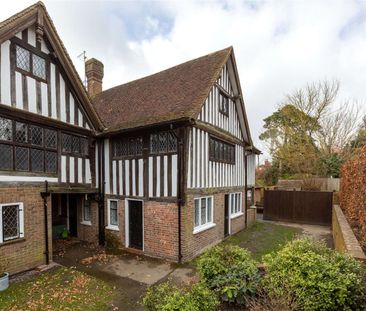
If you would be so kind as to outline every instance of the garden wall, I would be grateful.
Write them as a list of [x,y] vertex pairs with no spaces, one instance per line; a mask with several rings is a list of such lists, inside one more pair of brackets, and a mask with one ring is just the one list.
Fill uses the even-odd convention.
[[341,172],[340,195],[340,206],[364,251],[366,248],[366,145],[357,157],[349,161],[344,165],[342,167]]
[[342,211],[338,205],[334,205],[332,215],[332,229],[334,245],[335,249],[339,251],[348,253],[351,256],[357,260],[366,261],[366,257],[350,226],[349,225]]

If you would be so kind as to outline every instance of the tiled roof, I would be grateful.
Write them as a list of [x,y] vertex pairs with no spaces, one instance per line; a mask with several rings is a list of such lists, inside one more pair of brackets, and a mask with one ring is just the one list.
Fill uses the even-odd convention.
[[99,116],[109,132],[147,126],[152,124],[168,122],[185,119],[196,118],[204,101],[208,94],[212,86],[218,77],[221,69],[227,61],[232,52],[232,47],[224,49],[187,62],[157,73],[107,90],[95,96],[92,100]]

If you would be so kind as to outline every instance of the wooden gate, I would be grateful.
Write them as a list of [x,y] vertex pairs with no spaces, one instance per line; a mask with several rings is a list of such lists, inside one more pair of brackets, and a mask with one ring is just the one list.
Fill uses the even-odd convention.
[[264,209],[263,220],[269,220],[304,223],[311,224],[320,224],[327,225],[331,224],[333,192],[303,191],[271,190],[265,190],[264,197]]

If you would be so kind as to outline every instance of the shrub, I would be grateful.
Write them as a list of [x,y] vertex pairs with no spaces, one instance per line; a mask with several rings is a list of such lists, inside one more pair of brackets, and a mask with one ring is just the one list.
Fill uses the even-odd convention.
[[205,284],[199,283],[194,285],[190,288],[179,288],[168,283],[161,283],[163,284],[149,287],[148,291],[143,299],[143,304],[146,311],[213,311],[217,309],[219,302],[215,295],[207,288]]
[[247,297],[254,295],[259,281],[259,276],[256,263],[251,257],[250,253],[246,250],[237,246],[227,246],[216,246],[210,249],[201,256],[198,260],[198,271],[202,279],[207,285],[211,289],[215,291],[223,301],[233,303],[244,304]]
[[333,251],[326,247],[325,243],[321,241],[316,241],[310,238],[302,238],[291,241],[287,244],[278,253],[274,253],[264,256],[264,262],[268,268],[262,283],[264,288],[272,296],[280,296],[289,290],[293,293],[298,303],[306,310],[359,310],[363,309],[364,303],[363,282],[364,278],[362,265],[352,258],[343,254]]

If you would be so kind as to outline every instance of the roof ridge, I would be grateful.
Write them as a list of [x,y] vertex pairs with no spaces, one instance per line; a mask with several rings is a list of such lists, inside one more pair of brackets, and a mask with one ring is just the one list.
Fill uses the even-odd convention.
[[14,19],[17,19],[25,15],[33,10],[37,7],[40,6],[45,7],[43,2],[41,1],[39,1],[35,3],[16,13],[12,15],[6,19],[0,22],[0,28],[4,27],[14,21]]
[[202,56],[197,57],[193,59],[188,60],[173,66],[154,73],[152,74],[141,77],[115,86],[105,90],[95,96],[96,97],[104,93],[119,87],[128,85],[129,84],[134,83],[141,80],[152,77],[159,74],[163,73],[167,71],[175,69],[177,67],[200,60],[206,57],[212,56],[212,55],[220,53],[226,50],[231,52],[233,49],[232,45],[223,49],[212,52]]

